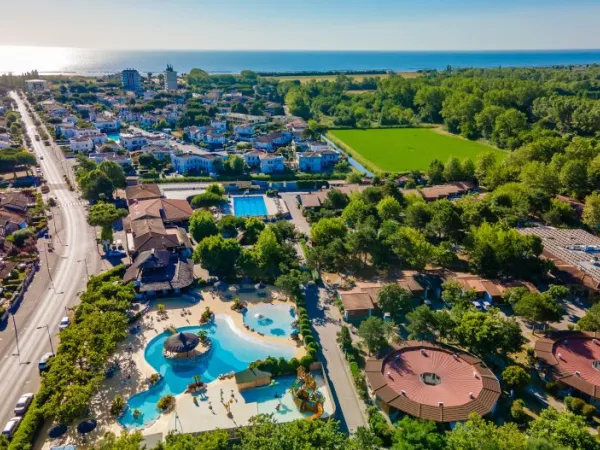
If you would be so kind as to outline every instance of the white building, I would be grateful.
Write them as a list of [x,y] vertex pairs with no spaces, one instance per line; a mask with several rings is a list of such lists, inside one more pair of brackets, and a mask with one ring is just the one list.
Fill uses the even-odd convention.
[[211,120],[210,125],[210,127],[214,128],[215,130],[219,132],[223,132],[227,131],[227,125],[226,121],[219,121]]
[[164,146],[168,146],[169,144],[169,139],[168,135],[161,133],[159,134],[149,134],[145,136],[148,145]]
[[164,73],[164,86],[165,90],[177,90],[177,73],[173,68],[171,65],[167,65],[167,67]]
[[141,148],[141,152],[144,154],[151,154],[157,159],[162,160],[169,159],[172,151],[171,147],[152,144],[150,144]]
[[140,149],[144,146],[148,144],[147,137],[140,133],[128,134],[130,133],[124,133],[120,135],[120,144],[126,149],[131,151]]
[[30,80],[26,80],[25,83],[25,89],[30,93],[36,92],[45,91],[48,89],[48,84],[46,80],[36,79],[32,79]]
[[119,130],[120,126],[120,121],[115,118],[111,118],[101,117],[92,122],[95,127],[100,130],[104,132],[115,132]]
[[243,157],[247,165],[252,168],[256,168],[260,166],[260,158],[264,153],[256,150],[252,150],[247,152],[243,155]]
[[68,139],[76,136],[75,131],[76,127],[73,123],[69,122],[63,122],[63,123],[56,125],[55,130],[58,135],[65,139]]
[[94,143],[90,137],[74,137],[69,140],[71,150],[74,152],[78,152],[85,153],[91,152],[94,148]]
[[89,137],[92,141],[94,145],[94,146],[98,147],[102,145],[108,141],[107,135],[105,133],[102,133],[98,134],[90,135]]
[[238,124],[250,123],[253,124],[264,123],[268,120],[265,116],[251,115],[247,114],[235,113],[224,113],[226,114],[217,115],[217,117],[221,116],[231,123]]
[[260,156],[260,169],[262,173],[269,173],[280,172],[285,170],[284,157],[281,155],[268,154],[264,154]]
[[245,124],[234,126],[234,134],[235,134],[237,138],[246,139],[247,139],[251,138],[254,134],[255,130],[254,126],[248,123]]
[[226,139],[225,135],[221,132],[215,130],[211,130],[206,133],[204,137],[204,142],[209,145],[224,145],[226,141]]
[[89,155],[89,159],[94,160],[98,164],[99,164],[105,161],[111,161],[116,163],[123,167],[131,166],[131,159],[129,155],[120,155],[117,153],[92,153]]
[[171,162],[176,172],[184,175],[193,172],[198,172],[207,173],[211,175],[216,175],[217,171],[215,167],[215,160],[222,160],[222,155],[207,153],[203,154],[183,153],[177,153],[173,152],[171,155]]
[[141,79],[140,75],[138,71],[134,69],[127,69],[122,71],[121,76],[122,81],[123,89],[126,90],[137,92],[141,91]]
[[296,153],[296,160],[299,170],[303,172],[320,172],[334,166],[339,160],[339,154],[333,150],[327,149],[317,152],[300,152]]
[[263,136],[261,136],[255,140],[254,144],[256,148],[263,149],[267,151],[272,151],[277,147],[286,145],[291,142],[292,138],[292,133],[288,131],[281,132],[276,132]]
[[89,137],[102,134],[103,133],[99,130],[95,128],[75,128],[73,129],[74,135],[74,137],[79,138],[85,137]]

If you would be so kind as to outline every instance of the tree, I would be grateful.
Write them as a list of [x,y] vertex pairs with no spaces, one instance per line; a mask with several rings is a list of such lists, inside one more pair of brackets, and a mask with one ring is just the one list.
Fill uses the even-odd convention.
[[374,208],[361,199],[352,199],[344,209],[342,212],[342,217],[346,223],[348,223],[351,227],[356,228],[359,224],[367,219],[367,217],[372,217],[374,214]]
[[585,205],[582,217],[582,221],[589,227],[595,230],[599,227],[600,223],[600,193],[594,192],[587,197],[585,201]]
[[386,242],[390,247],[392,251],[401,261],[406,266],[418,270],[424,269],[427,264],[432,262],[435,257],[436,250],[435,246],[428,242],[423,234],[413,228],[407,227],[400,227],[394,234],[386,239]]
[[478,113],[475,117],[476,126],[481,134],[485,139],[490,139],[494,130],[496,123],[496,118],[504,112],[504,108],[494,105],[484,107],[482,111]]
[[444,166],[443,162],[437,159],[433,159],[430,163],[428,167],[427,174],[430,184],[437,184],[441,183],[444,179]]
[[471,302],[477,298],[477,295],[475,291],[470,289],[466,289],[457,281],[447,281],[442,284],[442,290],[441,297],[444,302],[449,305],[464,308],[471,306]]
[[114,189],[120,188],[124,188],[126,185],[126,178],[122,167],[118,164],[112,161],[104,161],[97,166],[101,171],[105,173],[113,185]]
[[314,245],[325,245],[337,239],[344,239],[347,233],[347,229],[342,219],[340,218],[325,218],[320,220],[311,227],[311,239]]
[[542,322],[545,324],[548,322],[557,322],[561,320],[564,313],[564,305],[547,293],[540,294],[535,292],[528,292],[513,306],[514,312],[533,322]]
[[595,303],[591,308],[587,310],[584,316],[578,321],[577,325],[580,330],[587,331],[600,331],[600,303]]
[[527,437],[519,431],[517,425],[510,423],[500,426],[487,421],[475,413],[472,413],[466,422],[457,424],[453,431],[447,434],[447,450],[525,450],[527,445]]
[[327,195],[323,205],[325,208],[335,210],[340,210],[344,209],[347,205],[349,200],[347,196],[337,189],[332,189],[327,192]]
[[193,450],[197,449],[208,450],[228,450],[231,448],[229,444],[229,435],[226,430],[215,430],[195,435],[175,433],[170,433],[165,437],[165,441],[155,448],[155,450]]
[[447,199],[443,199],[432,203],[429,208],[430,219],[426,226],[426,230],[429,234],[434,236],[439,239],[448,239],[456,243],[460,241],[464,235],[460,209],[456,205],[455,203]]
[[505,368],[502,374],[502,379],[506,385],[510,388],[514,389],[515,391],[520,392],[528,385],[531,380],[530,375],[520,366],[513,365]]
[[487,186],[489,186],[491,179],[492,174],[493,174],[497,164],[496,155],[492,152],[488,152],[478,155],[476,162],[475,175],[480,184]]
[[410,292],[400,286],[396,283],[389,283],[382,286],[377,296],[377,305],[382,311],[390,314],[391,316],[396,318],[408,312],[412,309],[413,303],[412,296]]
[[226,160],[224,164],[226,171],[232,174],[239,175],[243,174],[246,168],[246,164],[244,159],[238,155],[228,155]]
[[440,123],[442,119],[440,112],[447,93],[447,89],[437,86],[423,86],[415,93],[414,102],[419,108],[419,115],[422,121],[430,123]]
[[244,241],[248,244],[255,244],[257,241],[261,233],[265,228],[265,223],[261,220],[255,217],[248,217],[244,224]]
[[454,326],[448,310],[435,311],[426,305],[420,305],[406,315],[408,324],[406,327],[409,333],[410,339],[427,340],[431,340],[443,337],[449,337]]
[[539,418],[533,422],[530,428],[530,433],[533,438],[547,439],[553,443],[567,447],[574,450],[596,450],[600,449],[600,443],[595,436],[590,433],[583,417],[574,414],[570,412],[559,412],[551,407],[542,411]]
[[137,450],[141,449],[141,444],[143,440],[143,437],[140,432],[136,432],[130,433],[124,430],[118,438],[113,432],[108,432],[101,437],[95,444],[93,448],[95,450]]
[[382,199],[377,205],[377,209],[379,216],[382,221],[389,220],[399,220],[402,212],[402,207],[397,199],[391,196],[387,196]]
[[111,242],[113,241],[113,224],[128,215],[128,211],[124,209],[116,208],[115,204],[100,202],[90,207],[88,218],[88,223],[93,226],[99,226],[102,228],[101,235],[101,240]]
[[432,421],[417,419],[408,416],[404,416],[396,425],[393,438],[392,450],[444,450],[446,447],[446,441],[445,436],[438,431],[436,423]]
[[386,326],[386,322],[384,322],[380,319],[376,317],[369,317],[360,324],[358,331],[358,335],[364,342],[368,349],[370,354],[372,354],[378,351],[387,345],[386,332],[385,330]]
[[189,220],[189,229],[191,235],[196,242],[199,242],[206,237],[216,235],[220,232],[212,214],[208,211],[198,210],[199,211],[194,211]]
[[405,224],[420,231],[424,230],[426,226],[431,219],[431,214],[430,209],[424,201],[412,202],[407,208],[406,207],[404,220]]
[[514,149],[518,147],[521,143],[520,138],[520,134],[527,129],[527,116],[523,113],[515,109],[508,109],[497,116],[495,121],[494,128],[492,135],[492,140],[500,147]]
[[578,160],[569,160],[564,165],[560,171],[559,178],[562,190],[569,195],[579,199],[583,198],[589,189],[587,169],[587,165],[584,161]]
[[91,202],[96,202],[100,200],[108,200],[112,198],[112,194],[114,190],[114,186],[106,174],[102,171],[98,169],[95,169],[83,175],[80,180],[80,186],[84,197]]
[[277,239],[275,232],[270,227],[266,227],[260,234],[253,250],[254,259],[258,266],[262,270],[262,274],[267,278],[273,278],[279,273],[280,265],[285,259],[284,249]]
[[463,179],[462,167],[459,159],[455,157],[450,157],[444,166],[443,176],[444,180],[449,182],[454,181],[459,181]]
[[306,272],[302,272],[296,269],[291,269],[288,273],[280,275],[275,282],[275,286],[286,294],[292,298],[296,297],[301,293],[300,286],[302,285],[306,285],[311,279],[310,275]]
[[193,258],[195,262],[201,264],[203,268],[218,276],[229,276],[234,274],[235,270],[235,265],[241,253],[241,245],[234,239],[225,239],[220,235],[205,237],[196,247],[194,251]]

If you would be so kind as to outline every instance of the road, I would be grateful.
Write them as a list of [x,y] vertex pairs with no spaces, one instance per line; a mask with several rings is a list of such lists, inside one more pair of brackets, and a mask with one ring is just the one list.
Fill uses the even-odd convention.
[[53,215],[57,217],[55,236],[53,226],[50,227],[55,253],[45,253],[47,243],[40,239],[41,257],[41,266],[14,317],[19,337],[16,341],[12,316],[8,320],[8,325],[0,333],[0,423],[0,427],[12,416],[14,405],[21,394],[27,392],[36,392],[39,386],[37,362],[42,355],[51,350],[46,325],[51,336],[54,349],[58,346],[58,325],[65,312],[65,308],[78,303],[77,293],[84,289],[88,273],[95,273],[102,267],[95,241],[95,230],[87,225],[85,205],[76,192],[71,192],[64,180],[64,157],[57,147],[45,147],[42,142],[35,140],[36,128],[21,98],[12,93],[32,142],[33,150],[38,158],[41,168],[51,190],[49,195],[57,198],[58,207],[53,208]]
[[364,405],[358,396],[346,361],[336,340],[340,326],[338,322],[341,316],[335,307],[326,305],[324,301],[326,294],[324,289],[315,287],[306,289],[307,313],[312,322],[320,347],[319,355],[329,379],[337,411],[337,418],[341,423],[342,429],[351,433],[355,433],[358,427],[367,427],[368,423],[365,416]]

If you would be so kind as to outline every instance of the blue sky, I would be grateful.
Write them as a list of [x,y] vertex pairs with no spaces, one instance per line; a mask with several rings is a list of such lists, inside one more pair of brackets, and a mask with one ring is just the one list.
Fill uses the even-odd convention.
[[439,50],[600,48],[600,0],[310,0],[290,2],[283,0],[102,0],[94,2],[78,0],[12,0],[3,5],[0,20],[0,45],[35,45],[87,47],[109,49],[278,49]]

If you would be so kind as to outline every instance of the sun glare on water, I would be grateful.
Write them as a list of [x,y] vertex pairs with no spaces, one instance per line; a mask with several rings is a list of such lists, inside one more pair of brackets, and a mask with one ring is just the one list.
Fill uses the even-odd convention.
[[72,63],[75,56],[75,49],[63,47],[45,47],[23,46],[0,46],[0,73],[7,73],[11,72],[17,74],[37,70],[41,73],[55,73],[64,71],[65,67]]

